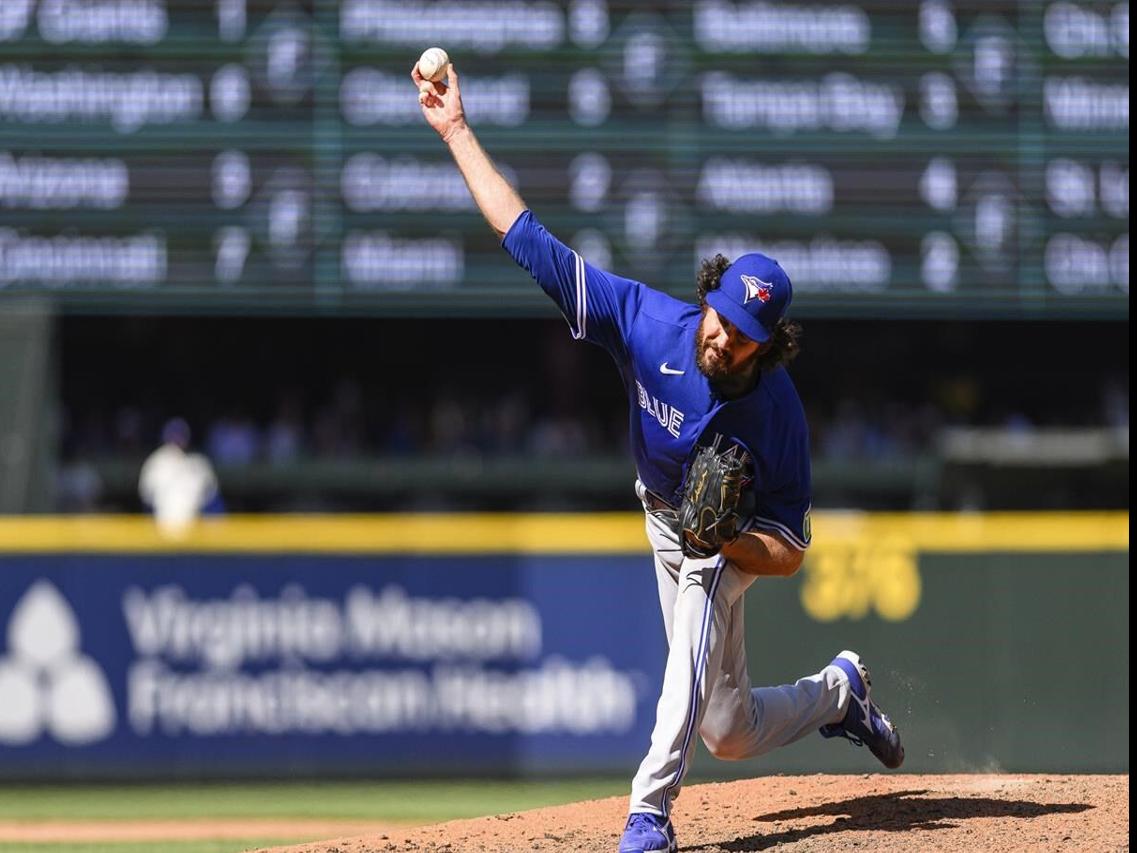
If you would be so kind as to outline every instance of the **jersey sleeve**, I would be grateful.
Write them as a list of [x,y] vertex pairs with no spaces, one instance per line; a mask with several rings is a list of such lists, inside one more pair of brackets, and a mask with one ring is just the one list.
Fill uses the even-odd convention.
[[586,340],[600,345],[611,352],[624,349],[646,288],[641,283],[614,275],[589,264],[577,253],[554,237],[529,210],[525,210],[513,224],[501,244],[518,264],[527,270],[559,307],[569,326],[574,339]]
[[770,470],[767,482],[755,484],[755,501],[753,515],[746,529],[777,532],[792,546],[800,550],[808,549],[811,539],[811,471],[808,433],[803,427],[786,442],[775,464]]

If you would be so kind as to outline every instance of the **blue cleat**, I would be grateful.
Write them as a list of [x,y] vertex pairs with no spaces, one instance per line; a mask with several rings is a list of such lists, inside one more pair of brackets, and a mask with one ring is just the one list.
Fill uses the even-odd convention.
[[649,813],[634,813],[630,815],[620,842],[618,853],[648,853],[652,851],[665,851],[665,853],[677,853],[678,845],[671,823],[668,818]]
[[822,726],[819,731],[825,738],[844,737],[857,746],[867,745],[870,750],[887,768],[895,769],[900,767],[904,759],[904,750],[897,730],[888,717],[870,699],[871,681],[868,669],[855,652],[844,650],[829,665],[839,667],[848,677],[852,696],[843,722]]

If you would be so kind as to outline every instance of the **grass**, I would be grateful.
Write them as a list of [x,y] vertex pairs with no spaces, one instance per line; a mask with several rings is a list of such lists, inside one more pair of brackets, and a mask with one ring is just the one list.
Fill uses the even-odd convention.
[[[341,820],[416,823],[428,823],[522,810],[623,794],[627,792],[627,779],[580,779],[564,781],[408,781],[127,785],[56,785],[0,786],[0,821],[30,821],[43,822],[135,820],[190,820],[206,822],[219,819]],[[149,853],[155,849],[155,842],[44,843],[0,842],[0,853]],[[171,853],[223,853],[308,840],[253,838],[223,841],[162,841],[161,850]]]
[[528,809],[624,793],[629,785],[625,779],[585,779],[565,781],[410,781],[149,785],[81,785],[0,787],[0,820],[81,820],[249,818],[377,820],[422,823]]

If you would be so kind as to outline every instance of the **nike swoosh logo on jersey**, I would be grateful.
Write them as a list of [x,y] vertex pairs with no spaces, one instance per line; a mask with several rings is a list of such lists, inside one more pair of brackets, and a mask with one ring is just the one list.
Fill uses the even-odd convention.
[[669,375],[682,375],[686,372],[683,370],[678,370],[668,367],[667,362],[661,364],[659,369],[662,374]]

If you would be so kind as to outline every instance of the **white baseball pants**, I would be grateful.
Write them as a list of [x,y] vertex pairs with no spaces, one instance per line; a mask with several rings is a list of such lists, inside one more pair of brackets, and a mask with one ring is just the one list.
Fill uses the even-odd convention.
[[[744,592],[756,580],[720,556],[707,559],[684,559],[667,513],[649,511],[645,504],[647,533],[654,553],[658,590],[669,649],[650,747],[633,781],[629,812],[649,812],[666,816],[689,768],[697,734],[715,757],[733,760],[754,757],[797,740],[827,724],[843,720],[850,696],[847,678],[840,669],[830,666],[791,685],[751,689],[745,649]],[[643,500],[643,486],[637,482],[637,492]]]

